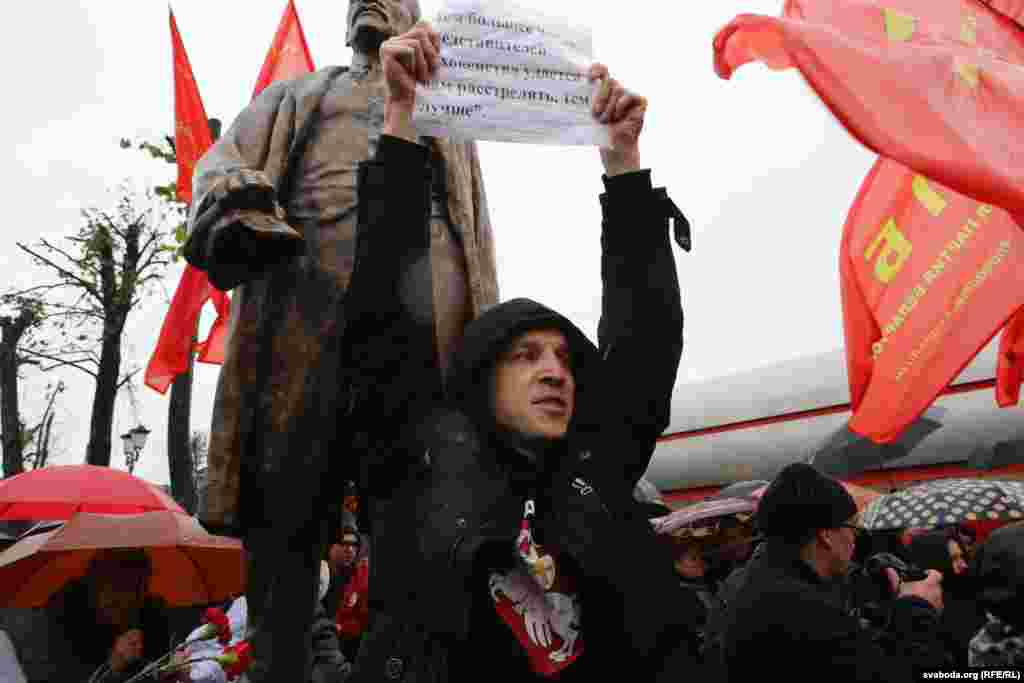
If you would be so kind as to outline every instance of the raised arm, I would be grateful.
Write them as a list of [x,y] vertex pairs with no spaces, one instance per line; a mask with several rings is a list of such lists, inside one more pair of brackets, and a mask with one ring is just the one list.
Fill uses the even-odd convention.
[[376,157],[360,166],[358,193],[359,207],[355,267],[346,298],[345,365],[353,375],[355,424],[377,447],[379,462],[370,457],[370,466],[391,470],[384,475],[368,474],[375,488],[404,475],[410,463],[401,456],[408,448],[396,439],[411,439],[409,448],[416,442],[416,434],[404,426],[420,423],[441,399],[441,377],[436,348],[429,224],[431,178],[430,151],[417,143],[411,124],[415,83],[397,55],[418,38],[408,33],[384,43],[379,51],[390,91],[385,110],[385,124]]
[[631,486],[645,471],[657,438],[669,424],[671,396],[682,351],[683,317],[677,271],[669,239],[668,218],[679,214],[663,189],[653,189],[649,170],[642,169],[638,144],[647,106],[646,99],[627,90],[608,76],[605,67],[595,64],[590,76],[604,80],[593,106],[595,117],[610,125],[612,148],[601,150],[606,192],[602,196],[602,314],[599,330],[599,348],[603,359],[604,397],[603,431],[612,430],[616,453],[608,453]]

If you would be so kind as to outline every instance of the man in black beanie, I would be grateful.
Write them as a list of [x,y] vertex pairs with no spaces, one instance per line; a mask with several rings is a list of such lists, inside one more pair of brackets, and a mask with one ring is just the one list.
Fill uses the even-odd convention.
[[860,530],[856,525],[857,505],[842,485],[807,465],[799,462],[783,469],[763,494],[756,517],[758,526],[766,539],[764,549],[750,563],[742,586],[724,614],[724,663],[728,681],[745,681],[764,675],[763,653],[770,652],[776,660],[812,673],[818,679],[837,681],[913,681],[917,671],[945,667],[946,659],[938,634],[938,613],[942,608],[941,575],[934,571],[923,581],[902,583],[892,570],[887,570],[896,599],[892,601],[887,624],[881,638],[874,638],[843,607],[833,583],[845,578]]

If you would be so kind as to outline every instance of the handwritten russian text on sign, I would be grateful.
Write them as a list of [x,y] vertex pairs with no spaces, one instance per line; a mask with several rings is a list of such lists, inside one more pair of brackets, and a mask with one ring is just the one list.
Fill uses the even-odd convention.
[[608,128],[596,122],[590,111],[599,84],[588,82],[586,74],[593,61],[590,32],[502,0],[448,0],[432,24],[441,36],[441,64],[436,78],[425,86],[418,86],[414,123],[421,134],[463,140],[468,139],[552,144],[608,146]]

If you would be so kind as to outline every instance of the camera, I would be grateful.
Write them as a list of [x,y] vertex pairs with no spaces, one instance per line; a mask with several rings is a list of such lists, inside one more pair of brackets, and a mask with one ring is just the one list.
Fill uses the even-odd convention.
[[901,583],[923,580],[927,577],[927,572],[891,553],[881,552],[870,556],[858,567],[848,575],[847,607],[851,613],[872,623],[877,623],[884,618],[887,604],[896,597],[887,575],[886,569],[893,569],[900,578]]

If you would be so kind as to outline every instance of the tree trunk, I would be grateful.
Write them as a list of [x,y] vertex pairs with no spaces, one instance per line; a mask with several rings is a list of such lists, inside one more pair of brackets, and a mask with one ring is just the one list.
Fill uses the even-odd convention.
[[30,309],[24,307],[16,318],[4,317],[0,320],[2,331],[0,338],[0,438],[3,450],[3,474],[5,478],[24,472],[22,428],[20,419],[18,393],[18,370],[20,362],[18,354],[18,347],[25,332],[38,320],[37,314]]
[[3,474],[5,478],[18,474],[24,471],[18,397],[17,364],[15,349],[7,346],[6,339],[0,350],[0,418],[0,430],[2,434],[3,460]]
[[52,431],[52,425],[55,415],[52,411],[47,418],[42,429],[42,435],[37,451],[37,456],[33,468],[37,469],[45,467],[48,461],[50,440]]
[[121,360],[122,324],[118,321],[113,321],[108,318],[104,325],[100,363],[97,375],[92,411],[89,441],[86,454],[86,463],[91,465],[110,466],[112,452],[112,434],[115,402],[118,389]]
[[190,415],[194,360],[190,352],[188,370],[176,377],[171,387],[168,414],[168,432],[167,443],[172,497],[191,514],[196,513],[197,495],[196,484],[193,474],[193,465],[190,444]]

